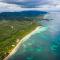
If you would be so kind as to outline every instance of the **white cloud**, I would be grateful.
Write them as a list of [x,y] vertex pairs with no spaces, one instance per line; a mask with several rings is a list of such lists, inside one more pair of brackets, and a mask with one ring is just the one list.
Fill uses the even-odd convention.
[[31,10],[47,10],[47,9],[43,7],[39,8],[22,8],[21,6],[14,4],[10,4],[2,2],[0,2],[0,12],[11,12],[18,11]]
[[0,2],[0,12],[10,12],[17,11],[30,10],[47,10],[44,8],[22,8],[21,6],[14,4],[9,4],[4,2]]
[[[52,10],[50,11],[56,10],[54,11],[59,11],[60,9],[60,0],[56,1],[58,0],[49,0],[51,1],[47,4],[45,4],[38,6],[36,7],[38,8],[22,8],[21,5],[13,4],[14,3],[10,4],[5,2],[0,2],[0,12],[8,12],[11,11],[9,12],[17,11],[30,10],[39,10],[48,11]],[[26,0],[17,0],[18,1],[28,1]],[[13,0],[13,1],[17,1],[15,0]],[[11,2],[12,0],[10,0]],[[3,0],[0,0],[1,1]],[[57,4],[57,2],[58,2],[58,3]],[[9,0],[8,0],[8,1],[9,1]]]
[[0,12],[4,12],[7,11],[5,12],[12,11],[10,12],[15,11],[19,11],[21,8],[22,7],[15,4],[10,4],[2,2],[0,2]]
[[23,7],[29,7],[27,8],[35,7],[39,5],[44,4],[48,2],[48,0],[0,0],[0,2],[4,2],[14,4],[21,5]]

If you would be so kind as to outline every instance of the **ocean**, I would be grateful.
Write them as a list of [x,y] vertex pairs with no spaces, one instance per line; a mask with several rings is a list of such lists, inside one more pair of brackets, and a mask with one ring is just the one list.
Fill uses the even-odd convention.
[[28,39],[20,45],[16,52],[15,51],[14,55],[13,55],[7,60],[60,60],[60,12],[50,12],[43,17],[46,19],[50,19],[48,20],[40,20],[42,21],[38,20],[37,23],[42,25],[42,26],[39,31],[38,31],[34,34]]

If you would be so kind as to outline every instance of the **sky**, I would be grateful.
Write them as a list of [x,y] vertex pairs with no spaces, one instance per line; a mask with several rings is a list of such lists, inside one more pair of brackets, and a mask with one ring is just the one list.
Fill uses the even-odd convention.
[[0,0],[0,12],[12,12],[16,11],[29,10],[38,10],[51,11],[60,11],[60,0]]

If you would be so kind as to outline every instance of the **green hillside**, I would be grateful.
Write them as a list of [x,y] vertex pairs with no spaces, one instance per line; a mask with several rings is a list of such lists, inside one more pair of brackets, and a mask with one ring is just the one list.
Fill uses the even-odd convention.
[[26,21],[21,20],[23,21],[14,20],[16,21],[7,20],[9,21],[5,20],[1,20],[3,21],[0,21],[0,60],[4,60],[2,59],[5,58],[12,50],[21,39],[22,38],[27,34],[32,31],[32,30],[36,28],[37,24],[32,21],[26,20],[28,21],[24,20]]

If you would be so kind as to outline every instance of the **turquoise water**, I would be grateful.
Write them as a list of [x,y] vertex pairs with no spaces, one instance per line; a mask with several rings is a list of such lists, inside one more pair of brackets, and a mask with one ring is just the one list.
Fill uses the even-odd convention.
[[60,12],[51,12],[44,17],[44,18],[53,19],[49,21],[46,20],[42,21],[44,20],[40,21],[41,20],[37,21],[38,24],[42,24],[43,27],[39,29],[41,30],[38,31],[27,40],[23,43],[21,45],[18,49],[16,53],[9,58],[8,60],[60,60]]

